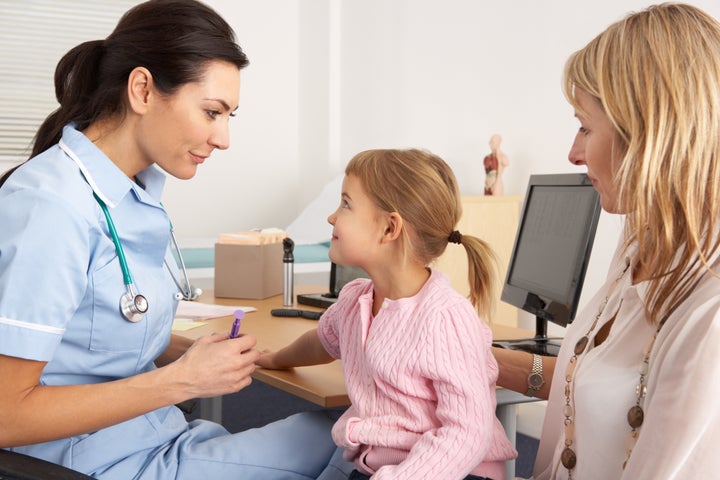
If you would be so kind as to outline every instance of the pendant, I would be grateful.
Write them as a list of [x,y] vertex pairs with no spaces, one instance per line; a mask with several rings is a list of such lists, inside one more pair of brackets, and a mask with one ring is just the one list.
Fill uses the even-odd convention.
[[582,354],[585,350],[589,342],[589,339],[587,335],[581,338],[577,343],[574,349],[574,354],[578,356]]
[[575,467],[577,459],[575,452],[569,447],[566,447],[563,451],[561,455],[561,462],[566,469],[570,470]]
[[644,417],[644,413],[643,409],[638,405],[634,405],[636,406],[631,407],[628,412],[627,417],[628,422],[632,429],[636,429],[640,427],[643,423]]

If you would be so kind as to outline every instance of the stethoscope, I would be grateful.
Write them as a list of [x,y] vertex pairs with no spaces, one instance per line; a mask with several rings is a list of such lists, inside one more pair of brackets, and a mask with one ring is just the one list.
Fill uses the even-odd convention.
[[[93,190],[93,196],[99,204],[104,213],[120,264],[126,289],[120,300],[120,311],[127,320],[134,323],[141,321],[148,310],[149,306],[147,298],[136,292],[132,278],[118,234],[106,203],[95,192],[96,186],[90,174],[75,153],[61,139],[58,143],[60,147],[77,165]],[[202,290],[191,286],[183,257],[175,236],[172,222],[170,222],[170,231],[173,247],[177,253],[181,268],[185,285],[181,285],[165,259],[164,263],[179,290],[175,295],[175,300],[195,300],[202,294]]]
[[[120,264],[126,289],[120,300],[120,310],[123,316],[129,321],[135,323],[143,319],[149,307],[146,297],[136,292],[132,278],[118,234],[106,203],[93,191],[94,197],[100,206],[105,216]],[[202,294],[202,290],[191,286],[182,253],[178,246],[173,227],[170,222],[171,240],[179,260],[184,282],[183,286],[175,276],[166,259],[164,261],[176,285],[180,291],[175,294],[176,300],[195,300]]]

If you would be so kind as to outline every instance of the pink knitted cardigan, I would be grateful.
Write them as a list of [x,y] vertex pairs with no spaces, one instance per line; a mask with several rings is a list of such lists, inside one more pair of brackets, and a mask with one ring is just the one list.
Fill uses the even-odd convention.
[[495,414],[496,401],[495,392],[498,368],[490,349],[492,335],[488,326],[480,319],[469,301],[453,289],[446,275],[434,269],[424,287],[413,297],[385,301],[376,317],[372,316],[373,286],[369,279],[359,279],[345,286],[337,303],[328,309],[319,322],[319,337],[326,350],[335,358],[342,358],[345,380],[352,405],[332,428],[335,442],[345,449],[346,458],[355,462],[358,469],[374,476],[372,480],[431,478],[447,480],[464,478],[468,473],[498,479],[504,478],[504,461],[515,458],[517,453],[508,440]]

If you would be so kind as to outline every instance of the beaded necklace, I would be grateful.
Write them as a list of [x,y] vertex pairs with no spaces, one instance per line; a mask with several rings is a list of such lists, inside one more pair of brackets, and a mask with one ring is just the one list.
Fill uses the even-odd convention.
[[610,298],[616,287],[629,268],[630,264],[627,260],[625,267],[616,279],[598,308],[598,311],[588,331],[579,339],[574,348],[573,355],[570,359],[566,369],[565,380],[565,406],[563,410],[564,419],[565,447],[561,454],[561,463],[568,471],[568,480],[573,479],[573,470],[577,462],[577,457],[573,448],[574,438],[574,386],[573,382],[575,369],[579,357],[583,355],[587,350],[590,343],[590,336],[594,331],[603,312],[608,303]]
[[[568,480],[573,480],[573,470],[577,462],[577,456],[572,447],[574,438],[574,373],[578,358],[586,353],[591,342],[590,336],[594,331],[603,312],[617,285],[630,267],[630,262],[626,260],[625,268],[616,279],[600,306],[591,326],[585,334],[576,344],[566,370],[565,383],[565,395],[566,403],[563,411],[565,435],[565,447],[561,454],[561,463],[568,471]],[[642,405],[647,392],[646,376],[649,370],[649,359],[657,336],[671,314],[688,296],[700,279],[699,277],[692,287],[686,291],[685,295],[666,313],[658,324],[656,330],[643,349],[643,360],[639,367],[639,381],[636,387],[636,403],[628,410],[627,419],[630,429],[626,439],[625,451],[627,456],[622,466],[624,470],[639,436],[640,430],[644,420],[644,412]]]

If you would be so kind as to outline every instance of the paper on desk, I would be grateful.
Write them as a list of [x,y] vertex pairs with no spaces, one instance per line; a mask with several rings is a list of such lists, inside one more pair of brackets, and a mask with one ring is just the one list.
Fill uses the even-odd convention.
[[235,310],[241,309],[246,312],[256,311],[256,308],[247,306],[229,306],[203,303],[194,301],[190,301],[180,300],[175,317],[175,322],[192,322],[225,316],[232,315]]
[[189,321],[181,319],[182,320],[177,320],[173,322],[172,327],[172,332],[179,331],[185,331],[193,329],[202,326],[206,324],[206,322],[198,321]]

